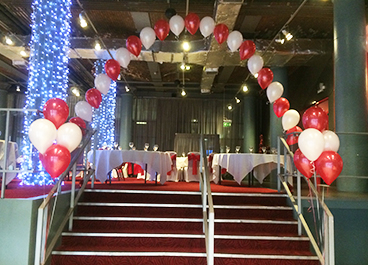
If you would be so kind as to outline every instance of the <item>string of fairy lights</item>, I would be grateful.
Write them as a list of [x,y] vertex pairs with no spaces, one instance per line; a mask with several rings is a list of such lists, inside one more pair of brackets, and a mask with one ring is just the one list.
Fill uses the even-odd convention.
[[[71,14],[70,10],[71,0],[56,0],[52,1],[44,0],[34,0],[32,5],[33,11],[31,16],[32,22],[31,28],[32,34],[30,44],[29,78],[24,109],[37,109],[42,111],[43,107],[47,100],[54,98],[66,99],[68,86],[68,50],[70,45],[69,40],[71,29],[70,24]],[[28,134],[29,127],[32,122],[39,117],[36,113],[26,112],[24,120],[23,135],[21,151],[24,161],[21,166],[22,170],[35,170],[35,173],[23,173],[18,176],[22,179],[21,184],[28,185],[43,185],[53,183],[49,174],[43,170],[42,164],[39,160],[38,154],[29,139]]]
[[[107,95],[102,95],[102,101],[99,108],[93,110],[92,120],[91,127],[97,129],[96,138],[97,138],[95,142],[94,135],[91,141],[92,145],[91,149],[97,149],[102,148],[105,146],[113,147],[115,140],[115,119],[116,97],[116,88],[117,86],[115,81],[112,81]],[[95,69],[95,76],[102,73],[106,73],[104,68],[105,60],[98,60],[94,63]]]

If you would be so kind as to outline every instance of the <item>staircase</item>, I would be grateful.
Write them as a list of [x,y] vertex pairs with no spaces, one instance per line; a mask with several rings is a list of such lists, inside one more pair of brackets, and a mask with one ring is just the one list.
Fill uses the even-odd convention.
[[[129,264],[133,265],[154,264],[191,264],[195,265],[206,264],[206,252],[203,232],[201,200],[200,192],[125,190],[86,190],[82,200],[78,205],[74,218],[73,231],[63,233],[61,245],[52,254],[52,265],[87,264],[116,265]],[[309,242],[307,238],[297,236],[297,222],[293,219],[291,207],[286,206],[286,196],[279,194],[259,194],[213,193],[215,212],[215,265],[258,264],[296,264],[301,265],[308,264],[319,264],[318,258],[309,251]]]

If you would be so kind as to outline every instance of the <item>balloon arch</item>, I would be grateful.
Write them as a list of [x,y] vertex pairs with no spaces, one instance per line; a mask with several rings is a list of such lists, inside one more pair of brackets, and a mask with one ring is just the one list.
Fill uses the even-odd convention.
[[286,141],[290,145],[298,143],[299,148],[294,155],[294,162],[298,170],[309,179],[315,170],[329,186],[342,171],[343,163],[341,157],[337,152],[340,144],[338,136],[328,129],[328,115],[319,106],[314,106],[306,110],[302,117],[303,130],[297,126],[300,120],[299,112],[290,108],[289,100],[282,97],[284,89],[282,84],[278,82],[273,82],[273,73],[270,68],[265,68],[263,58],[256,54],[256,44],[250,40],[243,40],[242,34],[235,30],[230,33],[228,27],[224,24],[216,24],[212,18],[207,16],[201,19],[194,13],[189,13],[184,19],[178,15],[172,16],[169,21],[162,19],[155,23],[154,28],[146,27],[141,30],[139,36],[129,36],[126,41],[126,48],[117,48],[115,59],[108,60],[105,64],[106,74],[102,73],[97,75],[94,81],[95,87],[88,90],[85,96],[86,101],[81,101],[76,104],[75,109],[76,117],[71,118],[66,124],[69,111],[67,104],[61,99],[53,98],[46,102],[43,109],[44,119],[38,119],[31,124],[29,130],[29,138],[40,154],[40,158],[45,169],[54,179],[64,172],[70,162],[70,154],[79,144],[82,138],[81,128],[86,128],[85,121],[92,122],[92,108],[99,108],[102,98],[102,94],[107,95],[112,80],[116,81],[120,73],[120,67],[127,68],[130,62],[132,55],[139,56],[143,45],[147,50],[153,45],[157,37],[161,42],[168,36],[170,31],[178,37],[185,28],[193,36],[199,29],[204,38],[209,37],[212,33],[217,42],[221,44],[226,41],[231,52],[239,51],[240,59],[246,60],[249,71],[254,75],[258,73],[257,79],[260,86],[266,93],[269,100],[273,105],[274,114],[278,117],[282,117],[282,126],[288,136]]

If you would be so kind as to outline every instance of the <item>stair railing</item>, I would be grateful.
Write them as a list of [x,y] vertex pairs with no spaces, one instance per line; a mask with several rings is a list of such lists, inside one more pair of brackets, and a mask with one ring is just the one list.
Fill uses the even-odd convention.
[[203,228],[205,236],[206,250],[207,261],[207,265],[214,265],[214,222],[215,216],[212,196],[210,184],[209,175],[206,152],[205,151],[203,135],[201,135],[200,142],[200,171],[201,173],[200,184],[202,200],[203,220]]
[[[78,159],[86,149],[91,140],[92,135],[97,131],[91,130],[86,133],[81,145],[75,152],[67,169],[59,177],[57,182],[50,191],[38,209],[37,225],[36,232],[35,260],[34,264],[37,265],[41,264],[42,265],[46,264],[67,222],[69,221],[69,230],[72,230],[72,220],[74,209],[84,191],[86,185],[93,174],[95,170],[87,168],[87,163],[86,159],[84,160],[83,177],[82,184],[79,190],[75,194],[76,174],[76,166]],[[57,200],[58,196],[61,192],[61,184],[72,169],[72,180],[70,200],[70,206],[65,216],[54,235],[50,238],[50,232],[56,211]],[[52,210],[50,210],[52,206]]]
[[[317,183],[316,178],[316,174],[314,171],[314,185],[311,180],[303,176],[303,179],[307,182],[310,189],[310,195],[311,211],[313,215],[314,223],[314,229],[315,233],[314,236],[306,221],[302,212],[301,199],[301,181],[302,177],[301,173],[297,170],[295,175],[294,171],[288,173],[288,161],[293,165],[293,159],[289,159],[288,156],[292,158],[294,155],[284,138],[279,137],[278,146],[278,162],[277,171],[279,179],[278,184],[278,189],[280,193],[280,184],[282,184],[289,198],[298,217],[298,234],[302,235],[302,227],[309,238],[313,248],[322,265],[335,265],[334,242],[334,219],[332,214],[327,206],[324,202],[324,197],[319,194],[316,188]],[[297,177],[297,202],[295,198],[288,186],[288,177]],[[280,152],[282,143],[284,150],[284,173],[281,173]]]

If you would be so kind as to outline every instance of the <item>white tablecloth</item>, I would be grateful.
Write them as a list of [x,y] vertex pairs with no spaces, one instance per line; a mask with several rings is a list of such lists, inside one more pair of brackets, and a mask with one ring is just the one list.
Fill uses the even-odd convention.
[[[96,155],[95,172],[96,178],[103,182],[108,179],[108,173],[114,168],[120,166],[124,162],[129,162],[138,164],[144,169],[147,163],[147,172],[154,176],[156,172],[160,175],[160,182],[161,184],[165,183],[167,178],[167,174],[171,169],[171,158],[169,154],[164,152],[143,151],[131,150],[97,150]],[[91,150],[88,154],[88,161],[93,164],[93,153]]]
[[[215,154],[213,159],[212,166],[214,174],[214,180],[216,184],[219,180],[219,166],[226,168],[228,172],[232,175],[238,184],[240,184],[243,178],[253,170],[253,174],[256,179],[261,183],[263,183],[264,178],[274,169],[277,167],[277,154],[265,154],[243,153],[239,154],[231,153],[227,153],[225,154]],[[284,157],[280,155],[280,164],[283,165],[284,163]],[[290,163],[288,163],[288,168],[290,167]]]
[[[7,159],[5,169],[14,170],[16,169],[16,160],[18,156],[18,147],[17,143],[13,142],[8,142]],[[5,142],[4,140],[0,140],[0,167],[3,168],[5,149]],[[6,185],[9,183],[16,177],[17,173],[6,173],[6,182],[5,180]]]

